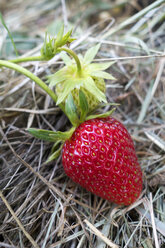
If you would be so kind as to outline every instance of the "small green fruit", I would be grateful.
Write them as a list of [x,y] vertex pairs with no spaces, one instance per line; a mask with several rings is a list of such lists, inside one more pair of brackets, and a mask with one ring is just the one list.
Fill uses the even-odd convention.
[[[88,112],[90,112],[97,107],[100,102],[95,96],[95,95],[91,93],[86,89],[82,87],[78,88],[74,88],[72,91],[72,95],[74,100],[74,102],[77,108],[77,109],[79,115],[81,111],[81,109],[79,101],[79,90],[82,90],[86,97],[88,103],[89,109],[88,107]],[[96,77],[92,77],[96,86],[99,90],[105,94],[106,87],[105,82],[103,78]],[[62,93],[64,89],[64,81],[56,86],[56,92],[57,96],[60,96]]]
[[75,61],[70,59],[69,55],[63,54],[61,56],[66,66],[65,66],[54,74],[49,76],[50,86],[55,86],[55,91],[58,97],[57,101],[57,105],[63,103],[64,105],[68,95],[71,93],[75,104],[76,105],[78,114],[82,113],[82,109],[80,105],[79,98],[79,94],[80,90],[83,92],[86,98],[88,106],[88,112],[90,112],[96,108],[99,104],[101,102],[107,103],[105,92],[106,88],[104,79],[108,79],[112,80],[116,79],[112,75],[104,71],[111,66],[115,62],[103,63],[92,63],[92,61],[96,55],[101,45],[96,46],[91,48],[86,52],[84,57],[77,57],[82,67],[77,68]]

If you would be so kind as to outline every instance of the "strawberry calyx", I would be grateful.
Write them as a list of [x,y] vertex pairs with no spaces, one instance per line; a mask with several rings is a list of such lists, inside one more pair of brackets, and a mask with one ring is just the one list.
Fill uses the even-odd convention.
[[27,130],[30,134],[39,139],[50,142],[54,142],[54,144],[50,154],[46,162],[47,163],[58,158],[61,153],[61,151],[66,140],[69,140],[72,136],[78,126],[85,121],[88,120],[99,118],[105,118],[109,116],[114,112],[116,108],[111,109],[111,110],[101,114],[95,114],[86,116],[84,120],[84,117],[82,122],[80,118],[79,118],[75,111],[76,106],[75,106],[73,102],[73,98],[71,94],[70,94],[67,99],[67,105],[66,103],[67,108],[66,111],[67,115],[71,122],[73,126],[70,130],[64,132],[58,131],[51,131],[42,129],[30,128]]
[[31,128],[27,129],[29,130],[27,131],[35,137],[49,142],[63,141],[63,142],[70,138],[75,130],[76,128],[77,127],[73,127],[68,131],[63,132],[59,131],[53,131],[41,129]]
[[65,51],[74,58],[72,59],[65,53],[61,53],[61,57],[65,64],[65,66],[54,74],[49,76],[48,77],[49,87],[55,87],[55,91],[57,95],[57,105],[61,104],[66,105],[67,97],[71,93],[79,115],[81,115],[82,109],[82,105],[81,107],[79,92],[83,92],[86,98],[88,105],[88,109],[87,113],[90,112],[98,106],[102,102],[107,104],[107,100],[105,94],[105,83],[104,79],[115,80],[115,78],[110,74],[104,71],[110,67],[110,66],[116,62],[102,63],[92,63],[92,62],[96,55],[100,47],[100,43],[87,51],[83,58],[81,55],[77,56],[71,49],[67,48],[60,48],[59,51]]

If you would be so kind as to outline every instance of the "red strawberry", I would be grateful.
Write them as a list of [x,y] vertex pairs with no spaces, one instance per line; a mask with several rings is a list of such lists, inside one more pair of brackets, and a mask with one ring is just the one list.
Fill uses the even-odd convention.
[[103,198],[118,204],[128,205],[134,202],[139,196],[142,190],[142,173],[135,151],[133,142],[128,132],[120,122],[110,116],[102,119],[92,119],[84,122],[76,129],[71,138],[64,143],[62,157],[64,169],[67,175],[74,181],[90,191]]

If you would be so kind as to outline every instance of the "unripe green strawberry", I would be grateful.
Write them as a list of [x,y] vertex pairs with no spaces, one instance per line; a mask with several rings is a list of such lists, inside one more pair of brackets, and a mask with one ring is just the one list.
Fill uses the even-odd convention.
[[114,80],[114,77],[110,74],[104,71],[111,66],[115,62],[103,63],[91,63],[96,54],[100,46],[101,45],[97,45],[87,51],[84,57],[77,57],[80,66],[79,71],[77,65],[74,60],[72,60],[65,54],[62,55],[62,59],[63,59],[66,66],[54,74],[49,77],[50,86],[55,86],[55,91],[57,95],[57,104],[61,104],[61,103],[65,105],[67,97],[71,92],[75,105],[76,105],[78,114],[80,114],[82,110],[80,106],[79,99],[79,91],[81,90],[84,94],[86,98],[88,106],[87,114],[93,110],[97,107],[100,102],[107,102],[105,94],[105,90],[106,88],[104,79]]
[[[81,91],[82,90],[86,97],[87,102],[89,107],[88,112],[90,112],[96,108],[99,104],[100,102],[94,95],[90,93],[87,89],[83,88],[80,87]],[[103,78],[96,77],[92,77],[96,86],[99,90],[105,94],[106,86],[105,87],[105,82]],[[81,110],[80,104],[79,101],[79,90],[78,88],[74,88],[72,91],[72,94],[74,102],[77,108],[78,113],[80,114]],[[56,92],[57,96],[60,96],[64,90],[64,88],[65,82],[62,82],[56,86]]]
[[134,202],[139,196],[142,190],[142,173],[135,151],[133,142],[128,132],[122,124],[114,118],[108,117],[100,119],[92,119],[84,122],[76,129],[71,138],[64,143],[62,155],[62,160],[65,172],[74,181],[93,193],[117,204],[128,205]]

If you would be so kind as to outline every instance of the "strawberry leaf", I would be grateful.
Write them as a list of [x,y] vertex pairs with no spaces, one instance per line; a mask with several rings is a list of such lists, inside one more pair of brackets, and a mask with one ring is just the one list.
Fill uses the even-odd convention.
[[90,75],[93,76],[102,78],[106,79],[115,80],[115,78],[110,74],[106,72],[102,71],[93,71],[95,72],[91,72]]
[[65,106],[65,113],[69,119],[73,126],[77,126],[79,123],[79,117],[78,117],[76,105],[74,103],[73,97],[71,93],[70,92],[67,98],[66,97]]
[[97,45],[93,47],[88,50],[87,51],[85,54],[84,58],[84,62],[87,64],[91,63],[92,60],[93,62],[93,60],[98,52],[98,51],[100,48],[100,44]]
[[96,85],[95,84],[94,80],[90,77],[87,77],[83,82],[83,84],[84,88],[96,97],[100,102],[102,101],[106,103],[107,101],[104,93],[98,89]]

